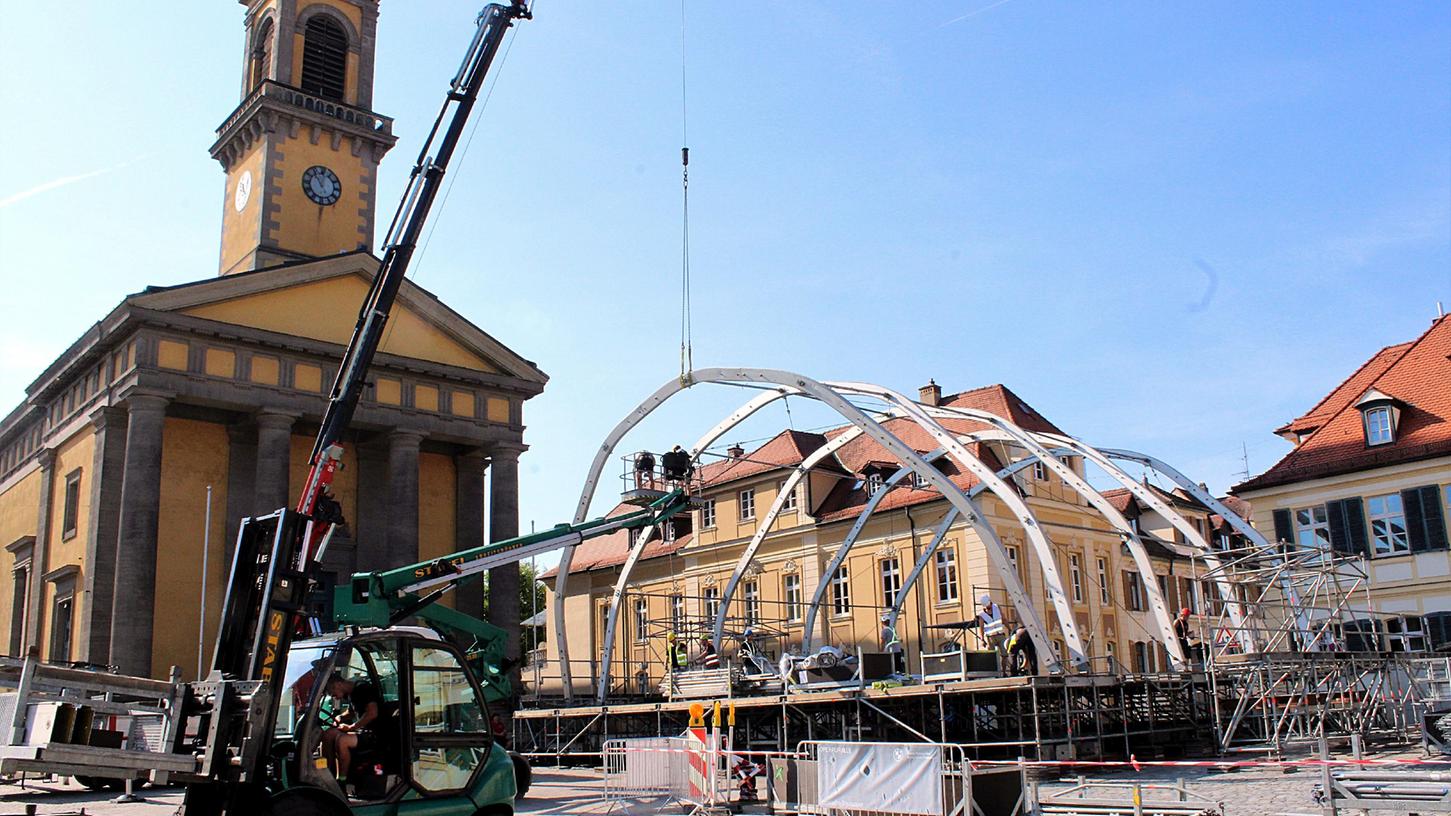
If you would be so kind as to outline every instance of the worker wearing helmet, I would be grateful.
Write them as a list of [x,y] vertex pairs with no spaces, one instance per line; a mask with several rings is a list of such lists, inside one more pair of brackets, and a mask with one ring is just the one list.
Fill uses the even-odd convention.
[[1192,663],[1196,661],[1195,651],[1190,638],[1191,626],[1190,617],[1192,613],[1190,608],[1184,607],[1173,621],[1173,630],[1186,661]]
[[684,671],[688,665],[688,653],[685,645],[679,642],[676,633],[672,632],[667,633],[668,653],[671,672]]
[[988,593],[984,593],[978,598],[980,607],[975,618],[964,625],[964,629],[973,628],[979,629],[986,645],[994,651],[1002,653],[1007,634],[1006,626],[1003,619],[1002,608],[993,601],[992,596]]

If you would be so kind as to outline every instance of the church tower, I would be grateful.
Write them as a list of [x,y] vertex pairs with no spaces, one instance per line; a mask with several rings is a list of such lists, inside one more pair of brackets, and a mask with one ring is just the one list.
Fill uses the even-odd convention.
[[397,139],[392,133],[392,120],[371,111],[378,0],[239,0],[246,8],[246,43],[241,103],[221,126],[211,152],[227,173],[219,272],[224,275],[372,247],[376,212],[376,181],[379,162]]

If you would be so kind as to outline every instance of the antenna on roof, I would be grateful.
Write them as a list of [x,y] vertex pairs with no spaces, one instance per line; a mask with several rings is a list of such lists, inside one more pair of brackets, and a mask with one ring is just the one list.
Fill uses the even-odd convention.
[[1250,475],[1247,452],[1247,447],[1244,441],[1242,441],[1242,461],[1243,467],[1240,476],[1240,481],[1247,481]]

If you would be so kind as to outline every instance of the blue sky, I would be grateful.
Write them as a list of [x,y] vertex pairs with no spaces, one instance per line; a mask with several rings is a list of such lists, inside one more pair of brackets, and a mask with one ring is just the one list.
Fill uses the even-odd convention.
[[[821,378],[868,380],[911,391],[931,377],[951,391],[1002,381],[1065,429],[1091,442],[1152,452],[1220,490],[1235,481],[1245,443],[1251,472],[1265,470],[1287,447],[1269,432],[1313,403],[1377,348],[1417,336],[1451,294],[1451,7],[1443,3],[1052,3],[1028,0],[886,4],[803,2],[757,7],[687,0],[687,58],[696,364],[783,367]],[[548,526],[569,517],[586,464],[605,432],[643,396],[677,372],[680,274],[681,16],[679,4],[540,1],[513,43],[413,278],[552,375],[550,387],[528,406],[522,518]],[[213,131],[239,99],[243,8],[235,2],[177,2],[159,10],[92,0],[61,19],[44,3],[0,0],[0,108],[8,112],[0,156],[0,398],[11,407],[41,368],[129,292],[215,274],[223,191],[222,170],[206,155]],[[389,212],[469,36],[478,4],[447,0],[384,0],[374,103],[403,137],[383,166],[381,208]],[[704,387],[670,405],[635,441],[655,448],[692,440],[746,394]],[[751,440],[786,425],[778,410],[736,435]],[[794,404],[795,427],[815,427],[829,417]]]

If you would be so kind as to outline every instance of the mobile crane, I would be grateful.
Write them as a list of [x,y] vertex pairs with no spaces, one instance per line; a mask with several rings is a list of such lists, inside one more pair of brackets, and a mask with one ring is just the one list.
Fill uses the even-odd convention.
[[[496,543],[431,562],[357,576],[338,589],[335,617],[350,626],[344,633],[293,641],[305,626],[305,602],[340,516],[326,493],[343,454],[341,443],[367,382],[365,378],[424,225],[487,74],[509,27],[532,16],[525,0],[486,5],[478,17],[477,30],[423,146],[384,242],[384,253],[341,364],[310,457],[310,469],[296,507],[244,520],[237,538],[210,675],[185,687],[171,751],[195,757],[195,767],[166,777],[188,785],[182,811],[188,816],[285,816],[511,814],[518,787],[515,763],[492,738],[486,702],[510,696],[502,629],[435,603],[446,590],[488,568],[615,531],[662,524],[690,504],[683,489],[672,490],[637,512]],[[348,774],[340,781],[321,762],[331,715],[325,704],[333,678],[344,674],[371,684],[380,701],[371,745],[357,744]],[[449,639],[466,642],[467,655]],[[424,626],[401,626],[410,617]]]

